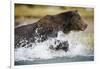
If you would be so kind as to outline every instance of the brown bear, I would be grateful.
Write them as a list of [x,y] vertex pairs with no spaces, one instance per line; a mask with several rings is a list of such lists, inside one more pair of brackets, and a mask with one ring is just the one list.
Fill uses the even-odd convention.
[[77,10],[72,10],[74,11],[68,11],[64,12],[54,15],[48,15],[43,17],[38,21],[32,24],[26,25],[19,27],[15,28],[15,48],[17,48],[21,46],[23,47],[27,44],[29,46],[31,46],[31,44],[29,43],[34,42],[42,42],[48,39],[48,37],[57,37],[57,33],[60,31],[62,31],[66,34],[67,34],[71,31],[84,31],[87,27],[87,25],[84,21],[80,15]]

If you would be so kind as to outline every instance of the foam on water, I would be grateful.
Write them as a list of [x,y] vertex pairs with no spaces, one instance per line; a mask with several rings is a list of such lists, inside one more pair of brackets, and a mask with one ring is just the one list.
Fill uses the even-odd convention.
[[[90,55],[90,51],[91,52],[88,48],[88,45],[90,44],[85,43],[86,42],[88,41],[85,40],[82,40],[84,41],[86,41],[84,43],[82,41],[81,39],[80,41],[80,34],[81,36],[82,32],[76,32],[78,33],[74,32],[71,32],[71,33],[67,35],[65,34],[61,31],[59,31],[58,34],[59,35],[55,38],[50,38],[47,40],[43,42],[39,43],[38,42],[36,43],[32,43],[32,47],[27,47],[29,48],[22,47],[15,49],[15,61],[26,60],[31,60],[29,61],[33,60],[31,61],[38,59],[50,59],[58,57],[62,57],[66,56],[69,57],[73,57],[79,55],[84,55],[82,56],[86,55]],[[66,52],[62,50],[57,51],[49,49],[50,44],[51,45],[56,46],[54,42],[57,40],[64,41],[66,41],[67,40],[69,44],[69,50]]]

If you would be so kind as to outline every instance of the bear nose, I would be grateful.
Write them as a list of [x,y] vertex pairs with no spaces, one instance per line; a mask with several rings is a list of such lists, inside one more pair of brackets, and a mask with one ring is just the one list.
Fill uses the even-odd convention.
[[85,30],[86,29],[88,25],[86,23],[84,26]]
[[85,28],[87,28],[87,26],[89,25],[85,24]]

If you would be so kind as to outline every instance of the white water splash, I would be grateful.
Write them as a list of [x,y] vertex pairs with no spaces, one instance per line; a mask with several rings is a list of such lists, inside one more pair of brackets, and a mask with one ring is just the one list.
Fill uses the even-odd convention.
[[[58,34],[59,35],[55,38],[49,38],[49,39],[45,41],[40,43],[35,43],[37,44],[33,43],[32,42],[32,47],[26,48],[23,47],[15,49],[15,61],[25,60],[29,60],[42,59],[50,59],[58,57],[65,57],[63,56],[73,57],[79,55],[90,55],[90,51],[91,52],[88,48],[89,43],[88,45],[86,40],[81,41],[83,40],[80,40],[80,34],[81,36],[82,32],[77,32],[79,33],[73,32],[69,33],[71,34],[66,35],[61,31],[59,31]],[[56,40],[65,41],[67,40],[69,44],[69,50],[66,52],[62,50],[57,51],[49,49],[49,46],[52,45],[57,46],[55,45],[54,44],[54,43]]]

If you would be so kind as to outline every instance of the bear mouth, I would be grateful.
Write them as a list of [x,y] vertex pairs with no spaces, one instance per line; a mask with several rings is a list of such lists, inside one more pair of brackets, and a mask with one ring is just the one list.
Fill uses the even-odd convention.
[[87,30],[86,29],[88,25],[86,24],[81,28],[81,31]]

